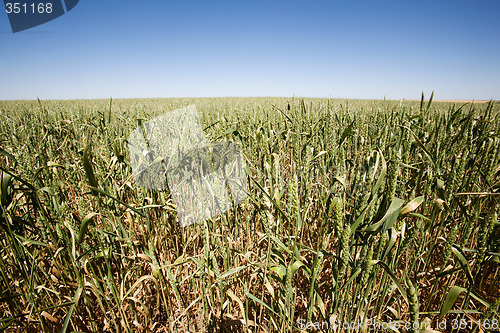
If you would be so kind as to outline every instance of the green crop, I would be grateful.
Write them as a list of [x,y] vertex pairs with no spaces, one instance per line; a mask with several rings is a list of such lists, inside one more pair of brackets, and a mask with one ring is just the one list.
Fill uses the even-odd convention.
[[[277,98],[232,98],[36,101],[1,101],[0,111],[0,329],[9,332],[199,332],[293,332],[333,323],[341,325],[340,331],[361,331],[362,327],[345,328],[348,323],[420,323],[410,330],[417,333],[426,323],[438,331],[434,323],[445,318],[451,330],[453,320],[466,321],[475,332],[499,322],[500,287],[500,232],[498,214],[500,171],[500,121],[498,104],[459,104],[431,101],[390,101]],[[149,119],[190,104],[195,104],[208,141],[231,141],[239,145],[247,166],[249,193],[243,202],[220,216],[181,229],[169,190],[140,189],[134,182],[126,139],[132,130]],[[367,332],[377,330],[365,324]]]

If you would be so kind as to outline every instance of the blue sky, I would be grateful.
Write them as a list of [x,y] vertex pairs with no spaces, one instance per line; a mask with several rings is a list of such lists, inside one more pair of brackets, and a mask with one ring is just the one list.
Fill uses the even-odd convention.
[[6,12],[0,12],[0,99],[68,99],[91,98],[255,96],[294,96],[303,97],[419,99],[422,90],[428,97],[434,89],[436,99],[500,99],[500,0],[293,1],[261,0],[243,1],[82,0],[75,8],[63,16],[40,26],[12,34]]

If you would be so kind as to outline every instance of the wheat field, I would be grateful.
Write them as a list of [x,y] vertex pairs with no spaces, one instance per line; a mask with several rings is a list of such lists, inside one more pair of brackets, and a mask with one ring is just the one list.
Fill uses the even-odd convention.
[[[1,181],[0,240],[0,331],[11,332],[304,332],[308,331],[369,332],[499,332],[500,280],[500,231],[498,213],[500,178],[500,106],[492,102],[484,104],[437,102],[423,98],[419,101],[276,98],[223,98],[42,101],[0,101],[0,177]],[[229,141],[240,146],[247,168],[248,196],[238,206],[218,216],[181,229],[178,221],[170,190],[145,190],[134,182],[126,139],[138,123],[190,104],[195,104],[208,142]]]

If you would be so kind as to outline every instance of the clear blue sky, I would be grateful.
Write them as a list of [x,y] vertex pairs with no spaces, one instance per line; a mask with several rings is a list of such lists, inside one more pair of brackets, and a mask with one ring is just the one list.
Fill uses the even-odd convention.
[[41,26],[13,34],[3,7],[0,16],[0,99],[57,99],[90,98],[239,96],[295,96],[302,97],[419,99],[422,90],[428,96],[435,89],[435,99],[500,99],[500,1],[496,0],[288,1],[266,0],[201,1],[125,0],[82,0],[72,11]]

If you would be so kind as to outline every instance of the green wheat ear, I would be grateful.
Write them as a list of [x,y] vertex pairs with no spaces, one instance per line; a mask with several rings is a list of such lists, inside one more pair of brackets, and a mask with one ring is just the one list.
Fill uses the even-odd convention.
[[454,245],[458,232],[459,228],[458,225],[454,225],[456,226],[453,226],[450,232],[446,241],[444,254],[443,255],[443,265],[447,262],[451,255],[452,251],[452,246]]
[[320,251],[318,251],[315,257],[313,264],[312,271],[311,284],[309,292],[308,303],[307,322],[311,321],[312,315],[315,308],[314,301],[316,283],[323,260],[324,254]]
[[477,260],[478,264],[482,263],[485,257],[486,252],[488,248],[488,239],[491,233],[498,218],[496,210],[494,209],[485,217],[480,229],[478,236],[478,241]]
[[410,322],[412,325],[411,332],[414,333],[419,333],[420,331],[421,330],[417,327],[421,324],[419,324],[419,303],[418,298],[417,291],[409,277],[406,279],[407,287],[407,292],[409,300],[410,312]]

